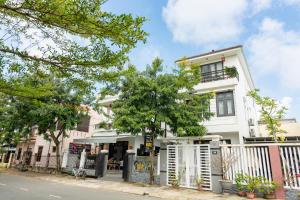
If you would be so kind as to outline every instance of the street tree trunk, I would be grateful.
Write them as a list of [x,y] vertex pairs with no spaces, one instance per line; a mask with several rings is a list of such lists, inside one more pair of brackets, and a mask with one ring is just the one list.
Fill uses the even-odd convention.
[[154,172],[154,159],[155,155],[154,142],[154,137],[152,133],[152,142],[151,140],[152,145],[150,153],[150,170],[149,168],[150,172],[149,170],[150,180],[150,185],[153,185],[155,181]]

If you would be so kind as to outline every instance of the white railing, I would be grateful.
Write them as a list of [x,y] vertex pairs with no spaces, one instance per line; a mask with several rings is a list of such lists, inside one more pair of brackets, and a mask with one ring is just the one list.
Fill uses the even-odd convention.
[[268,146],[259,144],[261,145],[221,145],[222,155],[222,161],[223,167],[227,168],[225,175],[227,179],[234,181],[237,173],[241,173],[246,174],[252,176],[262,176],[266,178],[271,181],[272,180],[272,176],[270,162]]
[[207,190],[211,190],[211,168],[210,149],[209,145],[167,145],[167,184],[171,186],[174,181],[178,182],[179,186],[183,187],[192,188],[197,188],[197,179],[201,177],[202,183],[202,189]]
[[285,187],[291,187],[296,189],[300,189],[300,178],[297,177],[298,174],[300,174],[299,164],[300,160],[299,155],[300,157],[300,144],[287,145],[283,144],[281,145],[280,146],[280,152],[282,165],[284,178]]

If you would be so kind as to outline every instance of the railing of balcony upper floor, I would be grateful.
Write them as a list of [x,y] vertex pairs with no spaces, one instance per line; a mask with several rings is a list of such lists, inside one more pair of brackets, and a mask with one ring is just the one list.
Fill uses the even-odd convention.
[[223,70],[218,70],[209,72],[201,73],[201,83],[210,82],[214,81],[227,79],[232,78],[232,77],[227,74],[226,75],[225,69],[221,69]]

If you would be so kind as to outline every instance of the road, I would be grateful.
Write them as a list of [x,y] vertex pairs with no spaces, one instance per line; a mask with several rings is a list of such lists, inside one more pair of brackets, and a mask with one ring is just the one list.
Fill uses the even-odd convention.
[[48,181],[30,177],[26,177],[8,174],[4,174],[0,173],[0,200],[55,200],[59,199],[64,200],[86,200],[90,199],[105,200],[141,200],[139,199],[148,200],[158,200],[160,199],[150,197],[130,194],[126,193],[90,188],[83,187],[70,185]]

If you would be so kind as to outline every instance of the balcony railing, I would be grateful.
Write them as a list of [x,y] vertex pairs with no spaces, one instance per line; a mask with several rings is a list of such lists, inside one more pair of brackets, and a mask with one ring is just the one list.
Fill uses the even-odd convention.
[[219,70],[203,73],[201,73],[201,81],[202,83],[206,82],[210,82],[214,81],[227,79],[231,77],[227,75],[224,69],[220,70]]

